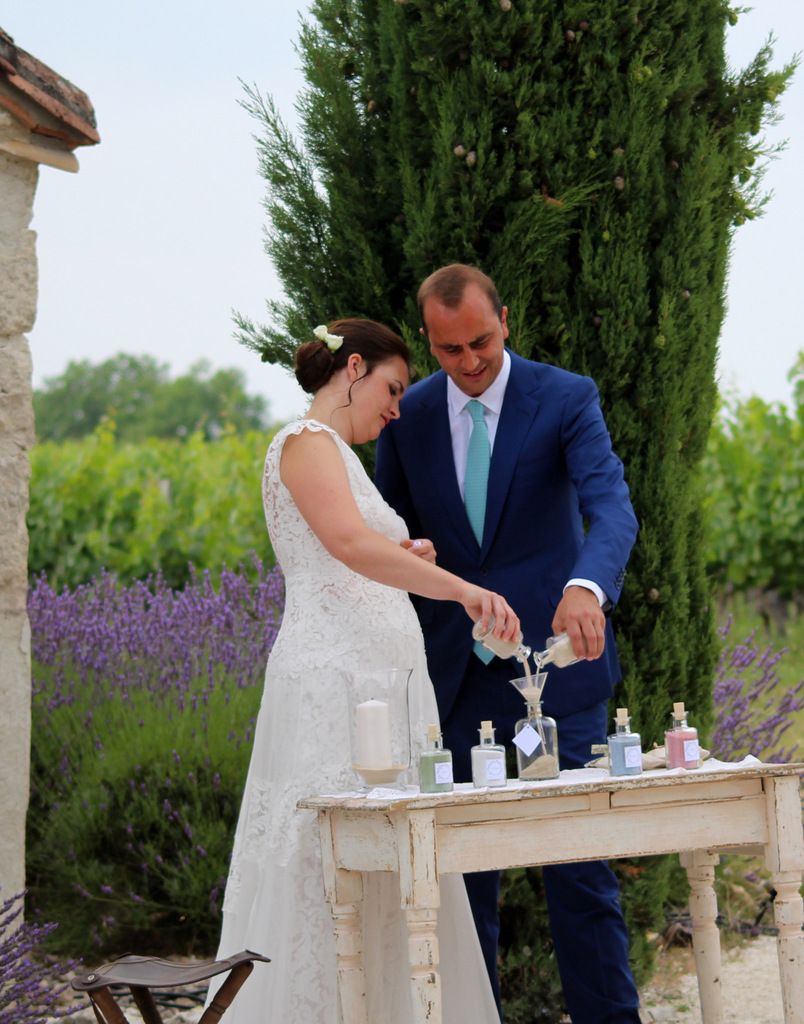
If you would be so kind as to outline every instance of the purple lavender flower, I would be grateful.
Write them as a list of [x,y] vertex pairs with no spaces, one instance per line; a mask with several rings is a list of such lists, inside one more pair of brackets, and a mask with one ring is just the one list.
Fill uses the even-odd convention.
[[[714,685],[714,700],[716,719],[712,740],[712,752],[721,759],[735,759],[752,754],[766,761],[783,763],[794,760],[797,743],[785,748],[781,739],[793,723],[793,716],[804,707],[804,680],[792,687],[783,690],[776,668],[786,649],[775,651],[769,646],[761,649],[756,642],[756,630],[745,641],[731,646],[725,643],[716,669]],[[726,642],[732,623],[728,622],[719,633]]]
[[21,921],[25,893],[20,893],[4,901],[0,906],[0,1020],[5,1024],[39,1024],[49,1018],[68,1016],[88,1007],[88,1003],[83,1001],[71,1007],[59,1008],[61,998],[69,986],[67,982],[59,984],[57,980],[69,972],[73,974],[80,965],[76,960],[63,963],[49,963],[41,957],[41,943],[58,927],[54,922],[41,925]]
[[[209,919],[209,909],[219,902],[210,895],[226,863],[268,655],[276,635],[284,602],[282,575],[255,562],[253,574],[223,570],[214,586],[209,573],[194,573],[182,591],[171,590],[159,575],[123,586],[108,572],[81,586],[57,592],[40,576],[29,594],[33,663],[32,813],[29,818],[29,868],[38,901],[63,922],[59,937],[72,928],[100,948],[120,950],[140,928],[158,928],[154,935],[177,935],[161,924]],[[60,894],[70,890],[81,895],[80,913],[63,914]],[[72,857],[53,861],[52,848],[56,841],[74,850]],[[115,921],[98,922],[114,898]],[[197,924],[184,930],[189,942],[197,941]]]

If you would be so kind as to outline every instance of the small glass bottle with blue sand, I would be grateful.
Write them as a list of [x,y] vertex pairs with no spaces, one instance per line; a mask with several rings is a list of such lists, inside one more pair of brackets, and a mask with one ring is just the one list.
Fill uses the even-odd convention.
[[631,731],[630,726],[630,719],[627,708],[617,708],[615,723],[615,733],[608,736],[608,748],[610,767],[610,775],[615,776],[629,776],[642,774],[642,758],[641,739],[639,734]]

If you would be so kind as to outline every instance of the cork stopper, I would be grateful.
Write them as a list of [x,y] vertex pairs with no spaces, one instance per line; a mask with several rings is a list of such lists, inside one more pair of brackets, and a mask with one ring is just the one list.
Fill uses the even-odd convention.
[[426,729],[426,735],[428,742],[434,743],[441,737],[441,731],[439,725],[435,724],[429,724]]
[[673,717],[678,719],[682,719],[686,717],[685,705],[684,702],[674,702],[673,707]]
[[494,732],[492,720],[481,720],[480,733],[481,737],[488,737],[493,738]]
[[626,726],[630,724],[630,719],[627,708],[622,707],[616,709],[616,724]]

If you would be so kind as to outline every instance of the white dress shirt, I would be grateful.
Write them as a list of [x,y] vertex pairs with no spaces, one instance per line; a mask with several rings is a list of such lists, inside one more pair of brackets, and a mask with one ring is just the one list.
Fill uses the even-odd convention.
[[[459,489],[462,500],[464,496],[465,473],[468,450],[473,421],[467,407],[470,397],[460,390],[450,377],[447,377],[447,394],[448,412],[454,462]],[[484,417],[488,432],[490,449],[493,454],[494,443],[511,367],[510,355],[506,349],[503,354],[503,366],[492,384],[477,399],[484,407]],[[607,599],[606,594],[598,584],[591,580],[572,578],[565,585],[564,590],[571,586],[581,586],[592,591],[602,607]]]
[[[447,382],[447,401],[454,462],[461,497],[464,498],[465,471],[468,451],[473,421],[467,407],[471,398],[459,389],[449,376]],[[477,399],[484,407],[484,417],[488,431],[490,449],[493,454],[495,437],[511,367],[510,354],[505,350],[501,371],[489,387]]]

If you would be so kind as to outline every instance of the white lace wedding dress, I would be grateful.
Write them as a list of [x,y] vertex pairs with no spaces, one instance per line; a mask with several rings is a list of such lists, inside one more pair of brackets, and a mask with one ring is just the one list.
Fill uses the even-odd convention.
[[[412,667],[409,700],[414,759],[428,723],[439,720],[419,624],[407,594],[356,574],[330,556],[304,520],[279,477],[279,462],[285,438],[306,429],[330,433],[342,454],[355,498],[367,525],[398,542],[408,536],[404,522],[382,499],[353,451],[331,428],[308,419],[288,425],[274,437],[266,456],[263,495],[268,531],[287,584],[283,622],[268,661],[264,690],[236,834],[224,905],[220,957],[249,948],[272,958],[271,965],[257,965],[227,1013],[228,1024],[335,1024],[339,1021],[332,921],[324,897],[315,814],[295,809],[300,797],[358,788],[350,766],[348,716],[344,677],[349,671]],[[396,875],[376,874],[365,876],[364,943],[369,1023],[408,1024],[411,1016],[407,961],[407,937]],[[461,876],[442,877],[439,938],[444,1024],[498,1024],[497,1015]]]

